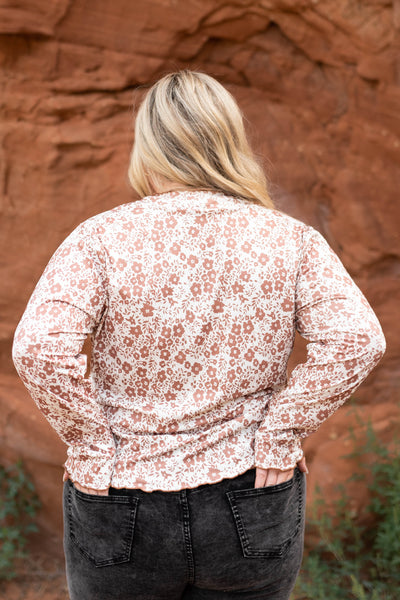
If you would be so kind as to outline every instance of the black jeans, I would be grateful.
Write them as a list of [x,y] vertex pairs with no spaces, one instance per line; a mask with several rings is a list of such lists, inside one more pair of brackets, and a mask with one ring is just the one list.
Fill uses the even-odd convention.
[[255,468],[235,478],[176,492],[147,491],[111,488],[109,496],[97,496],[80,492],[69,479],[64,484],[64,545],[68,583],[71,600],[200,600],[259,599],[288,600],[301,564],[304,537],[305,477],[296,467],[293,478],[285,483],[263,488],[254,488]]

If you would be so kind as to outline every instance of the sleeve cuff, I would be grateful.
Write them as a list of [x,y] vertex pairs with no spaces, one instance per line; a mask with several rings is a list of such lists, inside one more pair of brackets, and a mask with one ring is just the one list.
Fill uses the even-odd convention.
[[83,459],[69,456],[63,466],[69,478],[72,482],[81,484],[83,486],[98,490],[107,490],[111,485],[112,474],[114,465],[114,457],[86,457]]
[[256,433],[255,438],[255,466],[266,469],[273,468],[281,470],[287,470],[295,467],[297,463],[303,456],[303,452],[300,438],[291,431],[275,432],[268,432]]

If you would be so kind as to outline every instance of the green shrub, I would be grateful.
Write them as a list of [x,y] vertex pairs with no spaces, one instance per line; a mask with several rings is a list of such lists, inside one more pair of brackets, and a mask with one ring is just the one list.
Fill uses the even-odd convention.
[[[365,442],[357,445],[354,451],[347,457],[356,459],[358,466],[357,472],[348,481],[363,481],[370,494],[370,501],[362,515],[353,515],[349,509],[349,498],[344,486],[339,486],[339,499],[335,501],[328,511],[327,504],[319,490],[307,527],[318,536],[319,542],[304,560],[302,569],[295,588],[294,598],[308,600],[400,600],[400,445],[398,440],[394,442],[394,448],[391,452],[385,445],[378,440],[372,426],[367,424]],[[366,464],[362,461],[367,457],[374,458]]]
[[26,547],[27,536],[30,532],[37,531],[34,519],[40,504],[33,485],[25,471],[22,462],[20,461],[9,467],[0,466],[0,579],[11,579],[16,576],[14,568],[16,559],[27,557]]

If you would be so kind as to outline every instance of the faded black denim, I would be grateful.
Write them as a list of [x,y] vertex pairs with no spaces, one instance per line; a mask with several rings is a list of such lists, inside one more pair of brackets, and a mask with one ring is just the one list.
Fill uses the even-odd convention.
[[110,496],[97,496],[79,492],[70,480],[64,482],[64,545],[70,600],[211,600],[250,599],[288,600],[300,567],[304,543],[305,476],[297,467],[292,479],[284,483],[263,488],[254,488],[255,468],[235,478],[175,492],[145,492],[138,490],[110,488]]

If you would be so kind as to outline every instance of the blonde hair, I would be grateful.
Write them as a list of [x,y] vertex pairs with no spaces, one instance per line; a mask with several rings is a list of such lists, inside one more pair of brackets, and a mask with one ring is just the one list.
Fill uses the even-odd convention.
[[204,73],[185,69],[165,75],[149,89],[137,112],[135,127],[135,137],[128,172],[129,182],[141,197],[153,194],[151,179],[158,175],[172,182],[182,184],[185,188],[202,189],[222,192],[227,195],[240,197],[273,209],[273,204],[267,189],[267,179],[248,142],[243,123],[243,116],[235,100],[228,90],[212,77]]

